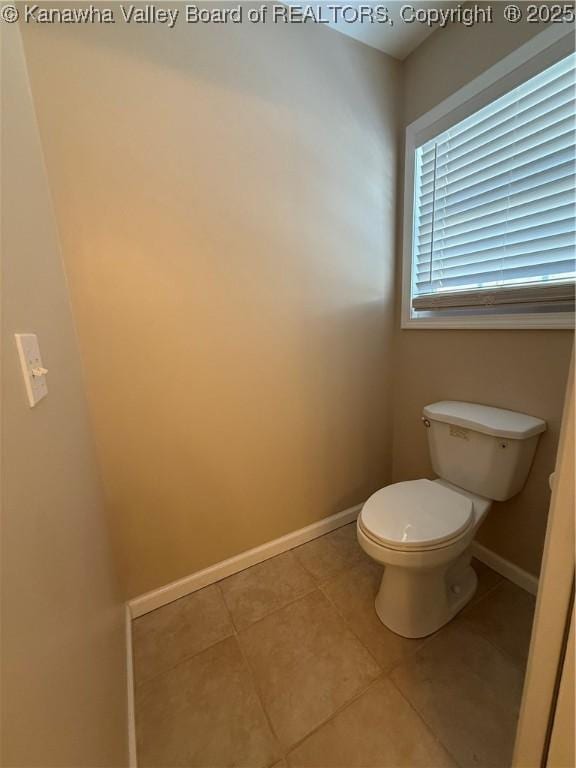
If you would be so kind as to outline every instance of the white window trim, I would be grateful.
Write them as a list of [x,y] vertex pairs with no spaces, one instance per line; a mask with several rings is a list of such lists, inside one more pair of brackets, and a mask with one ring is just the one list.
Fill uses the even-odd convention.
[[403,329],[421,329],[425,328],[446,329],[574,329],[575,316],[573,312],[539,313],[480,314],[475,308],[460,316],[413,317],[411,304],[413,211],[414,199],[414,159],[417,146],[473,113],[560,59],[574,51],[575,24],[552,25],[496,64],[412,123],[406,128],[403,237],[402,294],[401,325]]

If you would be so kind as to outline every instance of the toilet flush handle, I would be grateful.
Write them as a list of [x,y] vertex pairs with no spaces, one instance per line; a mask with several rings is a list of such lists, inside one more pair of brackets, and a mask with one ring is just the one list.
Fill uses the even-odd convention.
[[423,423],[426,428],[430,428],[430,422],[426,417],[422,417],[422,419],[421,419]]

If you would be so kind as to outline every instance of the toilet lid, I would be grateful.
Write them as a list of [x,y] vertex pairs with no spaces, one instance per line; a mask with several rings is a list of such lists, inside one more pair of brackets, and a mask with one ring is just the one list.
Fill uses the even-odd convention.
[[435,547],[459,536],[471,525],[473,517],[473,507],[470,499],[437,483],[424,479],[393,484],[378,491],[367,500],[360,514],[360,524],[367,534],[386,546],[397,549],[411,549],[420,550]]

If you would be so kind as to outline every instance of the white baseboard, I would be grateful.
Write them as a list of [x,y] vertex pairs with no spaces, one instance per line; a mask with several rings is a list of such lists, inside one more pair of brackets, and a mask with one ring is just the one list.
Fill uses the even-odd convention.
[[537,577],[522,569],[518,566],[475,541],[472,546],[472,552],[473,556],[513,583],[531,594],[536,595],[539,581]]
[[128,602],[128,609],[132,618],[136,618],[204,587],[314,539],[351,522],[356,519],[362,506],[360,504],[262,545],[220,562],[167,585],[134,598]]
[[126,660],[127,680],[127,709],[128,731],[128,748],[129,768],[137,768],[136,738],[135,721],[134,684],[134,677],[132,647],[132,617],[128,605],[125,609]]
[[[229,576],[303,544],[349,523],[356,519],[362,506],[360,504],[281,537],[227,559],[195,573],[132,599],[127,604],[130,617],[134,619]],[[472,548],[474,556],[500,574],[528,592],[535,595],[538,588],[538,578],[478,543],[474,541]],[[130,654],[130,666],[132,661]]]

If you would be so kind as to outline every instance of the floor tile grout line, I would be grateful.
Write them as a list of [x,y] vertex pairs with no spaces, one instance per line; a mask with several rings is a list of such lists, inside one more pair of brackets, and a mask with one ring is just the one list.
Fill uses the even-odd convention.
[[286,758],[286,750],[275,728],[270,715],[266,706],[264,698],[253,669],[245,653],[241,643],[238,637],[236,637],[242,658],[247,668],[263,713],[278,751],[278,756],[273,760],[272,766],[277,762]]
[[220,644],[230,639],[237,634],[232,626],[232,632],[222,637],[199,650],[185,656],[171,666],[158,672],[150,677],[140,682],[134,682],[134,691],[143,687],[156,680],[163,675],[173,671],[180,666],[185,663]]
[[410,699],[400,688],[393,678],[390,673],[387,678],[402,698],[408,705],[422,723],[426,729],[437,743],[440,744],[445,751],[456,764],[460,768],[460,763],[456,758],[452,752],[443,741]]
[[[460,762],[455,757],[452,751],[445,745],[443,740],[437,735],[435,730],[431,724],[430,724],[422,711],[421,713],[417,706],[413,703],[408,694],[404,694],[402,690],[395,680],[391,677],[391,681],[398,689],[403,696],[423,721],[434,736],[435,739],[440,742],[445,749],[456,763],[459,766],[461,766]],[[482,676],[476,671],[472,667],[468,667],[470,673],[479,680],[483,680]]]
[[[134,681],[134,690],[143,686],[156,679],[161,675],[167,673],[205,651],[236,634],[247,630],[261,622],[275,613],[297,602],[315,591],[319,591],[328,601],[342,619],[346,625],[384,673],[391,672],[404,662],[404,658],[398,659],[391,667],[384,669],[370,650],[355,631],[352,625],[325,591],[324,587],[330,582],[356,567],[361,563],[356,562],[336,572],[328,579],[319,583],[298,559],[299,564],[307,571],[314,581],[314,587],[275,609],[243,628],[237,626],[227,602],[221,584],[224,579],[214,583],[218,590],[231,623],[232,633],[222,637],[198,651],[185,655],[176,663],[140,682]],[[523,671],[525,671],[525,665],[520,664],[517,660],[478,629],[479,634]],[[505,577],[501,577],[501,580],[482,595],[478,599],[473,605],[479,604],[506,581]],[[443,628],[422,639],[422,641],[414,651],[416,653],[441,632]],[[450,621],[459,620],[465,620],[465,614],[466,608],[471,607],[470,603]],[[277,555],[269,559],[274,559]]]
[[[337,605],[327,593],[325,587],[332,581],[341,577],[343,572],[342,571],[333,575],[330,579],[318,584],[318,588],[326,598],[354,635],[361,644],[368,652],[377,664],[386,675],[390,674],[398,667],[404,663],[415,654],[422,650],[428,643],[439,635],[446,626],[450,626],[452,622],[460,619],[464,620],[463,612],[471,605],[469,603],[446,624],[435,632],[423,638],[412,638],[422,640],[415,648],[404,656],[394,661],[390,667],[383,668],[379,661],[365,643],[355,629],[353,624],[349,620],[340,610]],[[491,594],[506,581],[505,577],[500,577],[499,581],[478,598],[474,605],[478,604]],[[508,659],[513,660],[512,656],[491,641],[491,645],[504,654]],[[357,562],[343,570],[349,571],[361,564]],[[479,632],[484,639],[489,640],[482,632]],[[515,666],[518,666],[517,661]]]
[[497,643],[487,632],[483,631],[481,626],[468,619],[471,610],[483,602],[489,596],[493,595],[498,589],[507,584],[514,584],[510,580],[502,576],[499,582],[482,594],[475,603],[467,605],[454,619],[466,622],[467,626],[472,629],[507,659],[520,671],[525,675],[527,664],[527,660],[521,661],[512,654]]
[[355,525],[355,522],[352,522],[328,532],[310,541],[293,548],[289,551],[293,552],[298,562],[312,578],[318,587],[335,577],[339,575],[349,567],[353,567],[356,563],[352,563],[351,565],[345,565],[340,569],[326,579],[320,579],[312,573],[312,572],[300,558],[296,553],[298,549],[305,547],[309,544],[320,541],[325,538],[327,539],[329,545],[334,551],[336,555],[341,556],[337,548],[328,537],[337,532],[345,528],[349,525]]
[[486,598],[501,587],[505,581],[504,577],[501,577],[499,581],[483,593],[477,596],[476,599],[472,598],[461,610],[457,615],[462,616],[466,612],[471,609],[484,602]]
[[229,608],[226,602],[219,582],[215,582],[213,586],[218,587],[227,613],[230,619],[231,625],[231,632],[206,646],[202,648],[184,656],[174,664],[156,673],[150,677],[140,682],[135,681],[134,689],[144,686],[162,675],[172,671],[182,664],[212,648],[225,640],[230,638],[248,630],[257,625],[274,614],[294,604],[317,591],[323,594],[319,585],[315,584],[313,588],[290,601],[266,614],[259,619],[243,628],[238,629],[234,622]]
[[[271,612],[242,630],[235,632],[243,658],[249,669],[260,702],[272,732],[280,747],[281,759],[286,761],[289,754],[293,751],[310,736],[335,717],[348,706],[362,696],[375,683],[384,678],[385,674],[381,666],[371,653],[350,628],[348,623],[322,589],[322,585],[315,580],[315,588]],[[356,694],[341,705],[329,716],[299,740],[288,747],[284,746],[273,725],[267,709],[257,680],[249,661],[245,655],[239,636],[241,632],[248,630],[273,614],[295,603],[316,591],[320,593],[334,610],[344,625],[353,635],[375,663],[379,671],[378,675],[365,686],[360,689]],[[218,583],[224,602],[229,613],[229,608],[224,598],[223,591]],[[350,570],[356,563],[348,568],[342,570]]]
[[227,602],[226,597],[226,593],[222,586],[223,583],[233,580],[237,577],[247,572],[260,566],[264,566],[279,558],[294,554],[296,547],[277,554],[270,557],[266,560],[243,569],[214,583],[220,587],[220,591],[227,608],[228,608],[231,620],[238,631],[242,631],[258,621],[275,612],[291,602],[295,601],[318,588],[318,584],[316,580],[295,555],[294,558],[295,564],[302,570],[313,586],[299,593],[296,597],[276,608],[273,608],[258,619],[252,621],[245,627],[239,627]]
[[308,596],[316,591],[320,591],[319,586],[315,585],[312,589],[300,595],[289,602],[271,611],[263,616],[259,619],[243,628],[237,628],[220,587],[220,582],[216,582],[212,585],[218,587],[221,595],[226,611],[229,616],[231,624],[231,630],[230,634],[225,635],[206,646],[202,648],[184,656],[174,664],[158,672],[139,683],[135,681],[135,688],[145,685],[149,682],[156,679],[163,674],[170,672],[182,664],[199,655],[222,642],[251,628],[270,616]]
[[243,661],[247,669],[263,713],[273,738],[279,750],[279,755],[271,764],[272,766],[281,760],[285,760],[286,754],[282,743],[275,729],[268,711],[254,671],[244,651],[236,626],[233,622],[232,614],[225,600],[223,591],[219,581],[216,584],[222,597],[224,604],[232,622],[232,624],[235,629],[234,635]]
[[250,629],[276,613],[292,605],[316,591],[319,591],[319,587],[316,583],[313,587],[299,594],[295,597],[266,613],[259,618],[243,627],[237,628],[237,632],[240,633]]
[[240,629],[234,629],[238,634],[250,630],[276,613],[294,604],[317,591],[320,591],[319,585],[315,585],[313,588],[306,592],[301,594],[280,606],[272,610],[255,621]]
[[[175,669],[182,664],[223,642],[234,637],[271,734],[278,756],[272,761],[271,766],[282,760],[288,761],[289,756],[293,753],[306,741],[350,707],[380,681],[388,679],[424,725],[426,729],[458,766],[458,761],[410,699],[400,688],[392,676],[399,666],[412,663],[416,654],[420,653],[427,644],[440,635],[444,628],[425,638],[408,655],[398,659],[391,667],[383,667],[355,630],[355,626],[342,612],[327,592],[328,584],[348,574],[361,564],[361,560],[350,563],[322,581],[318,581],[297,557],[298,564],[311,576],[314,586],[288,602],[273,609],[256,621],[241,629],[237,626],[225,596],[221,581],[214,583],[229,618],[231,632],[201,649],[184,657],[174,665],[142,682],[134,685],[135,690],[140,687]],[[285,746],[279,737],[273,725],[254,671],[245,653],[240,638],[242,634],[271,616],[317,592],[320,593],[338,617],[344,626],[374,661],[379,674],[338,707],[326,718],[293,744]],[[473,603],[469,604],[446,625],[450,626],[457,622],[464,622],[465,627],[479,636],[498,652],[513,667],[525,672],[525,664],[521,664],[507,651],[499,646],[482,628],[467,618],[468,614],[467,608],[473,609],[491,597],[509,580],[502,578]]]
[[[408,694],[405,694],[392,676],[393,673],[402,663],[395,665],[388,675],[391,681],[415,711],[425,723],[434,736],[442,745],[459,766],[459,764],[452,752],[444,743],[436,733],[431,724],[429,724],[425,717],[411,700]],[[485,635],[475,627],[468,622],[465,622],[468,628],[491,646],[497,652],[516,670],[525,673],[525,667],[520,669],[508,653],[503,652],[500,648]],[[451,626],[458,621],[466,621],[460,615],[444,626]],[[479,679],[483,679],[480,674],[470,667],[470,672]],[[437,636],[441,633],[439,632],[434,635],[426,639],[430,640]]]
[[[221,584],[224,579],[214,583],[218,590],[231,623],[232,633],[222,637],[198,651],[184,656],[176,663],[141,682],[134,681],[135,690],[160,676],[173,670],[181,664],[200,654],[233,635],[247,630],[279,611],[297,602],[315,591],[319,591],[325,597],[360,643],[385,673],[390,672],[406,660],[401,658],[389,668],[384,669],[356,632],[351,624],[323,588],[329,583],[361,564],[356,562],[336,572],[327,579],[319,583],[298,559],[299,563],[313,579],[314,587],[282,605],[272,610],[245,627],[238,627],[226,600]],[[505,577],[501,577],[500,581],[489,589],[474,602],[466,605],[451,621],[460,620],[466,620],[467,609],[474,607],[482,602],[506,582]],[[521,663],[507,651],[494,642],[469,620],[467,624],[474,627],[478,633],[507,658],[513,662],[515,666],[524,671],[526,665]],[[442,631],[443,627],[436,632],[422,639],[421,643],[414,650],[414,654]],[[330,534],[324,534],[320,539]],[[275,555],[272,559],[279,556]]]
[[[375,683],[384,678],[386,674],[381,665],[353,630],[349,623],[325,592],[322,586],[332,579],[338,577],[343,573],[354,568],[358,563],[356,562],[338,571],[329,579],[323,582],[318,582],[306,568],[297,557],[299,563],[313,579],[315,587],[291,601],[271,611],[264,616],[240,630],[234,622],[219,582],[217,584],[220,588],[224,602],[232,620],[233,624],[243,658],[248,667],[263,710],[272,732],[280,747],[281,755],[280,759],[287,760],[289,754],[313,734],[329,722],[371,688]],[[308,596],[316,591],[323,596],[329,606],[333,609],[345,628],[350,632],[372,659],[379,671],[378,675],[349,699],[341,705],[330,715],[299,740],[287,747],[284,746],[275,729],[265,704],[264,699],[257,680],[249,661],[245,655],[239,635],[255,626],[270,616]]]
[[371,650],[367,646],[349,621],[339,609],[335,602],[331,598],[324,590],[321,585],[319,589],[329,603],[334,609],[345,625],[371,657],[383,674],[386,672],[379,661]]
[[386,675],[381,673],[358,691],[352,697],[342,704],[330,715],[315,726],[311,731],[288,747],[286,751],[285,757],[287,757],[303,744],[307,740],[322,728],[333,720],[341,713],[358,700],[374,686],[379,682],[385,679]]
[[[386,674],[391,674],[399,667],[405,663],[415,654],[419,654],[430,642],[439,637],[444,630],[456,625],[459,622],[464,622],[468,629],[482,638],[507,661],[516,669],[524,675],[526,671],[526,662],[522,663],[506,650],[500,646],[486,633],[478,626],[468,619],[465,610],[455,615],[450,621],[434,633],[422,639],[421,643],[408,657],[399,659],[388,669]],[[491,588],[480,598],[479,602],[493,593],[502,582],[500,582]],[[501,580],[505,580],[503,576]]]
[[466,616],[459,616],[458,619],[466,624],[468,628],[475,632],[487,642],[518,670],[524,675],[526,674],[527,660],[522,662],[507,650],[502,647],[492,638],[480,626],[469,620],[468,620]]
[[[472,609],[484,601],[486,597],[487,597],[500,588],[506,585],[512,585],[525,594],[526,590],[516,584],[506,577],[498,574],[500,577],[498,582],[488,589],[482,594],[478,596],[475,600],[473,599],[468,603],[466,605],[458,615],[462,616],[464,612]],[[498,573],[489,567],[489,566],[485,566],[495,573]],[[533,594],[530,596],[536,598]]]
[[[344,621],[351,631],[376,662],[382,670],[384,674],[388,675],[399,666],[404,663],[415,654],[419,652],[422,648],[439,635],[445,627],[450,625],[452,621],[458,617],[458,614],[448,623],[432,634],[422,638],[409,638],[415,640],[421,640],[416,647],[412,650],[396,660],[389,666],[384,668],[379,661],[357,633],[352,624],[339,609],[337,605],[325,591],[323,587],[329,582],[327,582],[323,585],[319,585],[320,590]],[[384,629],[388,628],[382,622]]]
[[[415,650],[414,653],[418,653],[433,640],[438,637],[443,630],[448,628],[458,621],[466,621],[466,609],[471,606],[469,602],[446,624],[441,627],[435,632],[421,639],[422,641]],[[497,650],[504,654],[507,658],[511,659],[510,655],[494,643],[483,633],[477,629],[477,633],[490,643]],[[474,605],[476,605],[481,602],[501,585],[501,580],[498,583],[489,589],[482,595],[478,599]],[[401,659],[396,662],[390,670],[391,673],[406,660]],[[468,625],[472,627],[472,622],[467,622]]]
[[[379,674],[365,686],[363,687],[349,699],[341,705],[329,716],[315,727],[308,733],[296,742],[288,747],[285,747],[273,726],[262,696],[256,677],[248,660],[245,656],[239,637],[238,643],[253,678],[259,697],[273,733],[277,740],[282,752],[282,759],[286,760],[287,756],[291,752],[311,735],[333,718],[350,704],[361,696],[374,684],[385,676],[382,668],[365,646],[361,643],[362,648],[367,651],[379,670]],[[319,584],[313,590],[307,594],[311,594],[316,591],[325,598],[330,607],[334,607],[332,603],[320,588]],[[293,604],[303,598],[298,598],[290,603],[289,606]],[[248,629],[260,622],[256,622],[246,629]],[[347,630],[349,626],[343,621]],[[336,611],[339,618],[340,614]]]
[[217,589],[220,595],[229,618],[235,635],[239,630],[237,626],[228,603],[227,604],[225,593],[221,585],[224,579],[214,583],[214,585]]

